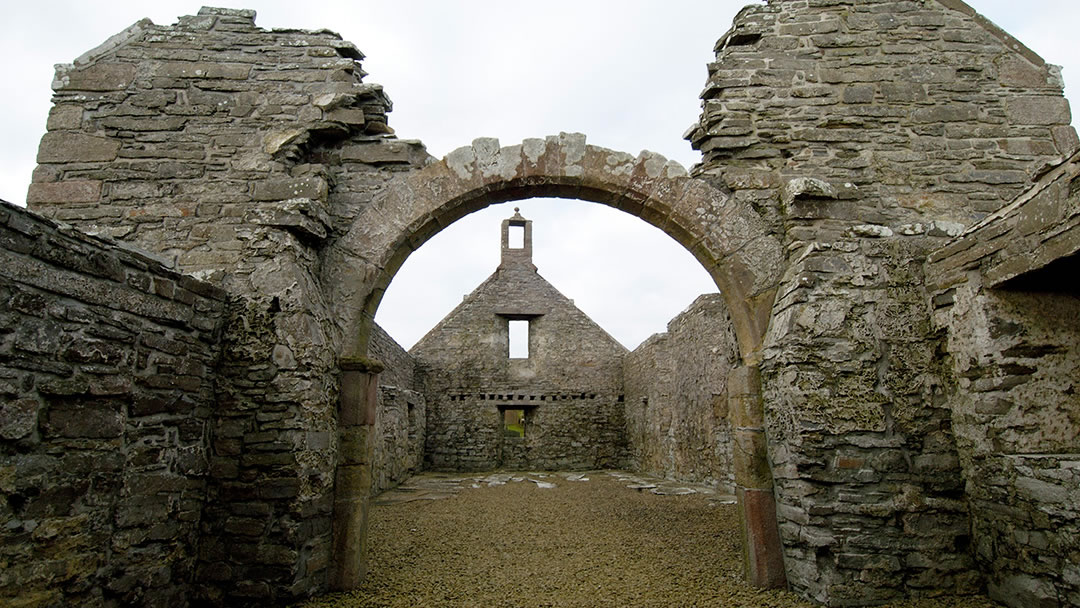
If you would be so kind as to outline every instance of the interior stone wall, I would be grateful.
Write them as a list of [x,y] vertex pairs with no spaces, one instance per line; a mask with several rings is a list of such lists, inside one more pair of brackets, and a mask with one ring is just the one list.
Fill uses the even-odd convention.
[[1011,606],[1080,606],[1080,494],[1080,354],[1080,299],[1074,293],[1058,293],[1063,284],[1042,285],[1040,289],[983,289],[977,280],[956,287],[938,313],[949,326],[949,352],[956,379],[950,399],[972,516],[975,557],[981,569],[988,573],[991,596]]
[[80,605],[187,606],[191,596],[207,488],[211,412],[215,406],[212,371],[220,358],[220,335],[226,296],[221,290],[168,269],[153,259],[59,225],[0,201],[0,604],[26,606]]
[[776,487],[778,514],[792,588],[830,605],[911,594],[933,594],[944,588],[959,593],[975,593],[982,584],[970,558],[971,535],[962,478],[946,396],[947,378],[941,358],[942,344],[929,322],[922,282],[923,253],[917,243],[869,239],[863,242],[818,243],[792,267],[776,304],[776,312],[766,342],[763,383],[770,454]]
[[376,494],[397,485],[422,469],[426,430],[426,396],[418,390],[415,375],[415,360],[380,327],[376,325],[372,334],[368,353],[386,367],[379,375],[378,400],[374,435],[377,439],[374,451],[371,493]]
[[1080,152],[1048,171],[1024,195],[932,255],[926,266],[935,325],[945,330],[951,383],[948,395],[971,509],[975,560],[987,575],[990,596],[1010,606],[1080,606],[1080,575],[1077,478],[1080,464],[1080,399],[1075,388],[1080,379],[1080,324],[1080,294],[1075,279],[1080,246],[1080,194],[1076,187],[1080,174]]
[[684,311],[669,322],[666,333],[654,335],[629,354],[624,360],[624,385],[628,449],[631,466],[636,470],[671,479],[711,484],[733,493],[732,437],[727,412],[727,375],[738,362],[737,344],[723,298],[718,294],[706,294],[699,297]]

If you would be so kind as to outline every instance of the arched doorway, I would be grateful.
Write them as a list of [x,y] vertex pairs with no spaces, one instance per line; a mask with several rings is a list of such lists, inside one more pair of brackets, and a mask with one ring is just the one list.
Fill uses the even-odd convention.
[[364,550],[376,384],[381,364],[366,357],[374,316],[385,289],[406,258],[432,236],[461,217],[495,203],[537,197],[574,198],[608,205],[636,216],[667,233],[691,253],[708,272],[725,298],[738,340],[742,366],[734,369],[729,382],[735,431],[735,475],[743,522],[749,581],[760,586],[782,586],[784,575],[765,440],[757,362],[782,268],[782,247],[755,211],[701,180],[690,177],[682,166],[650,152],[635,156],[586,144],[583,134],[563,134],[542,139],[528,139],[519,145],[501,147],[496,139],[480,139],[391,184],[354,219],[349,232],[325,251],[322,279],[327,300],[334,309],[346,346],[340,358],[339,450],[335,487],[333,566],[330,585],[341,590],[353,587],[364,575]]

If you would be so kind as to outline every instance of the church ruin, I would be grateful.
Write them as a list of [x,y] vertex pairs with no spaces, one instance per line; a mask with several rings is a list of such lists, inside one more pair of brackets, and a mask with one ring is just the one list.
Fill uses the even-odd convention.
[[[743,9],[715,46],[698,123],[685,135],[703,159],[689,171],[657,154],[610,151],[567,133],[505,145],[486,137],[435,160],[418,141],[397,139],[388,124],[389,100],[379,85],[365,82],[358,48],[327,31],[262,30],[253,11],[206,8],[167,27],[142,20],[56,72],[54,101],[28,196],[29,211],[0,205],[0,601],[29,605],[280,605],[328,589],[351,589],[365,574],[366,516],[372,493],[423,467],[604,466],[615,461],[667,475],[693,475],[732,485],[740,503],[748,580],[758,586],[784,586],[827,606],[872,605],[897,598],[981,592],[1014,608],[1080,606],[1080,305],[1076,281],[1080,233],[1080,155],[1059,71],[959,0],[773,0]],[[482,309],[498,356],[511,322],[528,322],[534,339],[562,312],[477,292],[409,355],[373,323],[383,291],[409,254],[453,221],[490,204],[548,195],[614,206],[665,231],[703,264],[720,289],[674,320],[667,333],[626,354],[596,336],[594,359],[622,363],[533,385],[520,382],[549,350],[530,340],[530,358],[500,358],[503,381],[474,375],[486,362],[460,358],[440,331]],[[657,408],[676,410],[686,427],[708,427],[730,455],[697,462],[656,435]],[[590,412],[589,424],[623,438],[529,444],[545,432],[545,405]],[[531,276],[526,247],[504,250],[507,281]],[[707,334],[727,355],[710,361],[695,340]],[[465,413],[490,413],[480,433]],[[709,370],[687,380],[682,369]]]

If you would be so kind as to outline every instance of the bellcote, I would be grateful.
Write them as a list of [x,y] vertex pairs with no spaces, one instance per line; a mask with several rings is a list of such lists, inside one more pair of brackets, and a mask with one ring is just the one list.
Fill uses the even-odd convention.
[[502,237],[501,241],[502,249],[500,268],[523,268],[535,271],[536,267],[532,262],[532,221],[526,219],[520,215],[520,209],[515,207],[513,216],[502,221]]

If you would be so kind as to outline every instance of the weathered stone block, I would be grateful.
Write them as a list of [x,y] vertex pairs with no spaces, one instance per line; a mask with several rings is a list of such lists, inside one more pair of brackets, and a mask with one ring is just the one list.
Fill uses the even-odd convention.
[[184,62],[164,62],[157,67],[157,76],[168,78],[183,78],[244,80],[248,79],[252,68],[251,64],[234,63]]
[[37,159],[38,163],[85,162],[111,161],[117,158],[121,143],[113,139],[78,133],[56,132],[43,135],[39,148]]
[[1006,117],[1011,124],[1018,125],[1068,125],[1071,121],[1071,114],[1068,101],[1064,97],[1046,96],[1030,96],[1010,99],[1006,101]]
[[48,436],[75,438],[100,439],[116,438],[122,436],[124,421],[118,404],[111,405],[107,404],[88,407],[66,407],[55,405],[49,407],[44,428]]
[[18,440],[28,437],[37,429],[39,412],[41,408],[40,402],[34,399],[25,398],[0,402],[0,438],[11,440]]
[[32,183],[29,188],[27,198],[28,204],[81,203],[97,202],[101,199],[102,187],[102,182],[97,180],[70,180],[59,182]]
[[1062,485],[1047,482],[1039,479],[1027,477],[1021,477],[1016,480],[1015,484],[1017,489],[1023,497],[1037,504],[1043,505],[1048,504],[1065,504],[1069,499],[1069,493],[1068,488]]
[[1003,86],[1029,88],[1027,89],[1049,88],[1055,85],[1050,78],[1045,66],[1037,66],[1022,57],[1003,53],[995,62],[998,69],[998,78]]
[[934,123],[969,121],[973,121],[977,119],[979,114],[979,107],[973,104],[968,104],[956,103],[952,104],[937,105],[922,109],[916,110],[912,115],[913,120],[917,122]]
[[1004,603],[1012,608],[1060,608],[1057,591],[1049,581],[1022,574],[1017,574],[1006,577],[998,582],[993,580],[988,583],[988,593],[990,597]]
[[188,120],[183,117],[172,117],[156,116],[147,118],[127,117],[121,116],[107,118],[101,121],[102,126],[111,129],[126,131],[148,132],[163,131],[179,131]]
[[99,62],[82,67],[62,66],[58,67],[53,89],[60,91],[113,91],[127,88],[133,82],[137,66],[133,63],[115,63]]
[[845,103],[859,104],[872,103],[875,95],[875,85],[867,84],[865,85],[850,85],[844,88],[843,99]]
[[891,103],[914,102],[920,102],[926,100],[927,96],[926,94],[925,85],[915,83],[893,82],[884,82],[879,85],[881,93],[885,100]]
[[342,161],[362,162],[371,164],[400,163],[414,162],[418,157],[425,155],[422,147],[418,144],[399,141],[380,140],[376,142],[363,142],[343,148],[341,152]]
[[347,125],[356,126],[365,124],[365,115],[363,110],[359,108],[336,108],[325,113],[326,120],[343,123]]
[[56,105],[50,111],[46,126],[48,131],[67,130],[76,130],[81,128],[84,111],[83,106],[72,104],[70,105]]
[[252,198],[257,201],[273,201],[295,199],[308,199],[323,200],[327,197],[328,187],[325,180],[318,177],[311,176],[297,179],[277,179],[255,182]]

